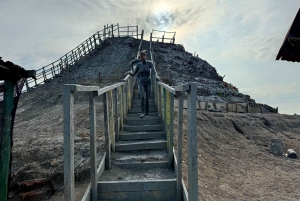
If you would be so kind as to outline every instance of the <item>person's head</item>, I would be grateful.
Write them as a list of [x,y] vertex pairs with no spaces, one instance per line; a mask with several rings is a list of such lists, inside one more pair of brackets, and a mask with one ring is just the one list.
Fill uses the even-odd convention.
[[147,55],[147,51],[146,50],[142,50],[140,53],[140,57],[142,60],[146,60]]

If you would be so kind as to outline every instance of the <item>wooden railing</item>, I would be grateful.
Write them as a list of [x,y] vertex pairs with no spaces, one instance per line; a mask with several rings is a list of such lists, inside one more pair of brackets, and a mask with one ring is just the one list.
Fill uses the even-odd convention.
[[[158,82],[154,76],[152,76],[152,89],[154,92],[155,103],[158,109],[158,114],[162,117],[163,127],[166,134],[169,164],[173,163],[173,156],[175,165],[177,178],[177,186],[176,193],[177,201],[186,200],[194,201],[198,200],[198,162],[197,139],[197,87],[196,83],[190,83],[173,87],[161,82]],[[187,95],[187,113],[186,117],[187,125],[187,136],[188,140],[187,144],[188,150],[188,192],[182,178],[182,150],[183,142],[182,144],[183,118],[183,101],[186,93]],[[177,155],[174,154],[173,137],[174,103],[174,97],[176,96],[178,100],[177,137]],[[153,54],[152,38],[150,38],[150,57],[155,69],[155,64]]]
[[[133,93],[133,77],[127,76],[124,80],[124,82],[117,83],[113,85],[102,88],[95,86],[67,85],[64,86],[64,196],[65,200],[71,201],[75,201],[74,163],[74,92],[89,92],[89,107],[90,129],[90,156],[91,178],[91,183],[88,192],[85,196],[87,199],[92,198],[92,200],[97,200],[97,181],[105,169],[107,170],[111,168],[111,150],[115,151],[115,142],[118,141],[119,135],[119,130],[122,129],[127,112],[131,107],[131,100]],[[99,96],[102,95],[105,133],[105,147],[106,151],[100,164],[98,170],[96,165],[97,157],[96,130],[96,116],[95,97]]]
[[63,56],[59,59],[41,68],[36,71],[36,79],[28,78],[25,83],[26,89],[23,90],[23,92],[27,91],[29,88],[34,87],[45,82],[45,81],[54,77],[61,72],[66,69],[71,70],[70,67],[80,63],[80,59],[84,58],[87,55],[94,51],[95,51],[96,47],[100,45],[102,41],[108,38],[113,37],[124,37],[129,36],[139,38],[139,36],[143,37],[143,30],[141,34],[138,33],[138,26],[119,27],[119,24],[115,25],[105,25],[103,30],[97,32],[87,39],[82,43]]
[[[156,30],[152,29],[152,32],[150,34],[150,40],[152,41],[156,41],[164,43],[166,43],[166,40],[170,42],[168,43],[173,43],[174,45],[175,41],[175,36],[176,32],[169,32]],[[163,33],[163,35],[161,36],[152,36],[156,33],[154,32]],[[170,38],[166,38],[165,34],[171,35],[173,34],[172,38],[170,35]]]
[[[106,168],[106,170],[111,169],[111,150],[115,151],[115,144],[119,139],[119,130],[123,130],[123,126],[125,121],[125,117],[129,109],[131,109],[131,101],[133,94],[135,77],[128,75],[121,82],[107,87],[101,88],[97,86],[66,85],[64,87],[64,194],[65,200],[71,201],[75,200],[74,195],[74,142],[74,92],[87,91],[90,93],[89,98],[90,132],[91,178],[91,184],[87,190],[82,200],[86,201],[90,200],[97,200],[97,181]],[[95,97],[102,95],[105,133],[105,152],[102,160],[97,169],[96,134],[95,135],[96,128]],[[142,44],[144,31],[142,29],[141,40],[138,50],[139,54]]]

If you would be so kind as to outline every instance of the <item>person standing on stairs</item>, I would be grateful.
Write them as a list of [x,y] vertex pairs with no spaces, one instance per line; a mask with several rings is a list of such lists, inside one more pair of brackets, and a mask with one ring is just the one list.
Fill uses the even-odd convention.
[[141,62],[137,64],[136,69],[135,67],[134,72],[127,72],[128,75],[129,73],[132,77],[138,74],[140,75],[139,83],[138,83],[141,89],[140,91],[141,93],[141,103],[142,113],[140,116],[142,119],[145,115],[147,118],[149,111],[149,101],[151,90],[151,74],[154,75],[157,80],[159,80],[159,77],[158,77],[155,69],[152,62],[148,60],[146,60],[147,56],[146,50],[144,50],[140,52]]
[[[134,84],[134,85],[137,84],[138,88],[138,94],[139,100],[141,95],[142,91],[141,93],[142,88],[139,83],[140,76],[138,73]],[[142,62],[140,55],[139,55],[137,59],[132,60],[130,63],[131,67],[131,71],[135,72],[134,71],[134,65],[139,63]]]

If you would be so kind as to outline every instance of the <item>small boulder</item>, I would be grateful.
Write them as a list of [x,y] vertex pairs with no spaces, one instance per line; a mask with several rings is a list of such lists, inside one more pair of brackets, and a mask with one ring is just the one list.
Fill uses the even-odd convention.
[[271,153],[275,155],[283,155],[283,144],[281,140],[277,139],[271,139],[270,143],[269,144],[269,148]]

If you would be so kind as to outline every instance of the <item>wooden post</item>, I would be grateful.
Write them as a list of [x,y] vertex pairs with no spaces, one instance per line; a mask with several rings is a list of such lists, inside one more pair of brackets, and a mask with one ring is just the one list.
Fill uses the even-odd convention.
[[[88,41],[86,41],[88,52],[89,54],[91,51],[92,47],[89,46],[91,46],[91,40],[90,37]],[[88,43],[89,41],[90,43],[90,44]]]
[[103,36],[105,41],[106,37],[106,26],[104,25]]
[[170,117],[169,124],[169,129],[168,127],[170,140],[169,143],[169,152],[168,156],[169,166],[172,167],[173,167],[174,163],[174,159],[173,146],[173,132],[174,122],[173,124],[174,118],[174,95],[169,92],[168,91],[169,97],[169,102],[170,100],[169,109],[169,119]]
[[129,36],[129,26],[127,26],[127,36]]
[[94,47],[96,47],[97,43],[96,38],[94,33],[93,37],[94,41]]
[[123,130],[123,124],[124,120],[123,122],[124,118],[123,111],[124,110],[123,107],[123,86],[120,86],[119,89],[119,96],[118,94],[119,98],[119,102],[120,110],[119,108],[120,114],[120,129]]
[[96,115],[95,102],[95,98],[97,95],[98,94],[94,92],[90,92],[89,97],[89,105],[90,125],[90,151],[91,179],[91,194],[92,200],[97,200],[97,153],[96,126]]
[[120,37],[119,30],[119,23],[117,23],[118,31],[118,37]]
[[3,124],[3,130],[1,134],[0,132],[2,138],[0,146],[0,196],[0,200],[6,201],[8,196],[9,179],[10,169],[11,160],[12,138],[13,120],[12,113],[13,115],[14,101],[14,89],[15,83],[11,80],[5,80],[4,85],[3,108],[2,120]]
[[52,69],[51,67],[52,77],[55,77],[55,67],[53,62],[52,64]]
[[72,56],[71,54],[72,62],[73,66],[75,63],[75,59],[76,61],[74,54],[73,49],[72,52]]
[[62,72],[63,68],[63,61],[61,57],[60,59],[60,65],[61,69],[60,69]]
[[29,88],[28,79],[28,78],[25,78],[25,81],[27,92]]
[[115,137],[115,141],[119,141],[119,135],[118,120],[119,115],[118,114],[118,88],[115,88],[113,92],[113,96],[114,110],[114,123]]
[[64,142],[64,194],[64,200],[67,201],[74,201],[75,199],[75,192],[74,167],[74,92],[70,90],[70,86],[66,85],[64,87]]
[[108,170],[111,168],[111,150],[110,143],[109,126],[109,119],[108,102],[107,92],[103,94],[103,104],[104,118],[105,136],[105,144],[106,152],[105,165],[105,169]]
[[129,77],[127,85],[127,110],[131,109],[131,80]]
[[178,124],[177,143],[177,182],[177,186],[176,195],[177,201],[182,201],[183,194],[182,177],[182,141],[183,123],[183,106],[184,92],[179,92],[178,103]]
[[107,25],[106,27],[107,31],[108,37],[110,37],[110,32],[108,24]]
[[136,35],[137,33],[137,40],[138,38],[138,27],[137,25],[137,30]]
[[113,24],[111,24],[112,33],[112,37],[114,37],[113,28]]
[[45,71],[44,67],[41,68],[43,69],[42,72],[44,80],[44,82],[47,78],[46,79]]
[[99,46],[101,42],[101,39],[99,31],[97,32],[98,36]]
[[143,37],[144,31],[142,28],[141,41],[143,41]]
[[194,83],[190,83],[190,90],[188,91],[187,98],[188,105],[187,112],[188,116],[187,119],[187,123],[188,129],[187,127],[188,148],[188,200],[193,201],[197,201],[198,199],[198,160],[197,139],[197,113],[196,106],[197,90],[197,86],[195,82]]
[[162,43],[164,43],[164,34],[162,37]]
[[[161,87],[161,98],[162,96],[161,105],[161,113],[163,124],[163,129],[165,133],[166,131],[166,92],[164,87],[162,85]],[[166,138],[167,140],[167,136],[165,136]]]
[[107,92],[108,94],[109,114],[109,133],[111,141],[111,148],[114,153],[115,151],[115,138],[114,121],[114,113],[113,109],[114,111],[113,104],[113,91],[111,90]]

